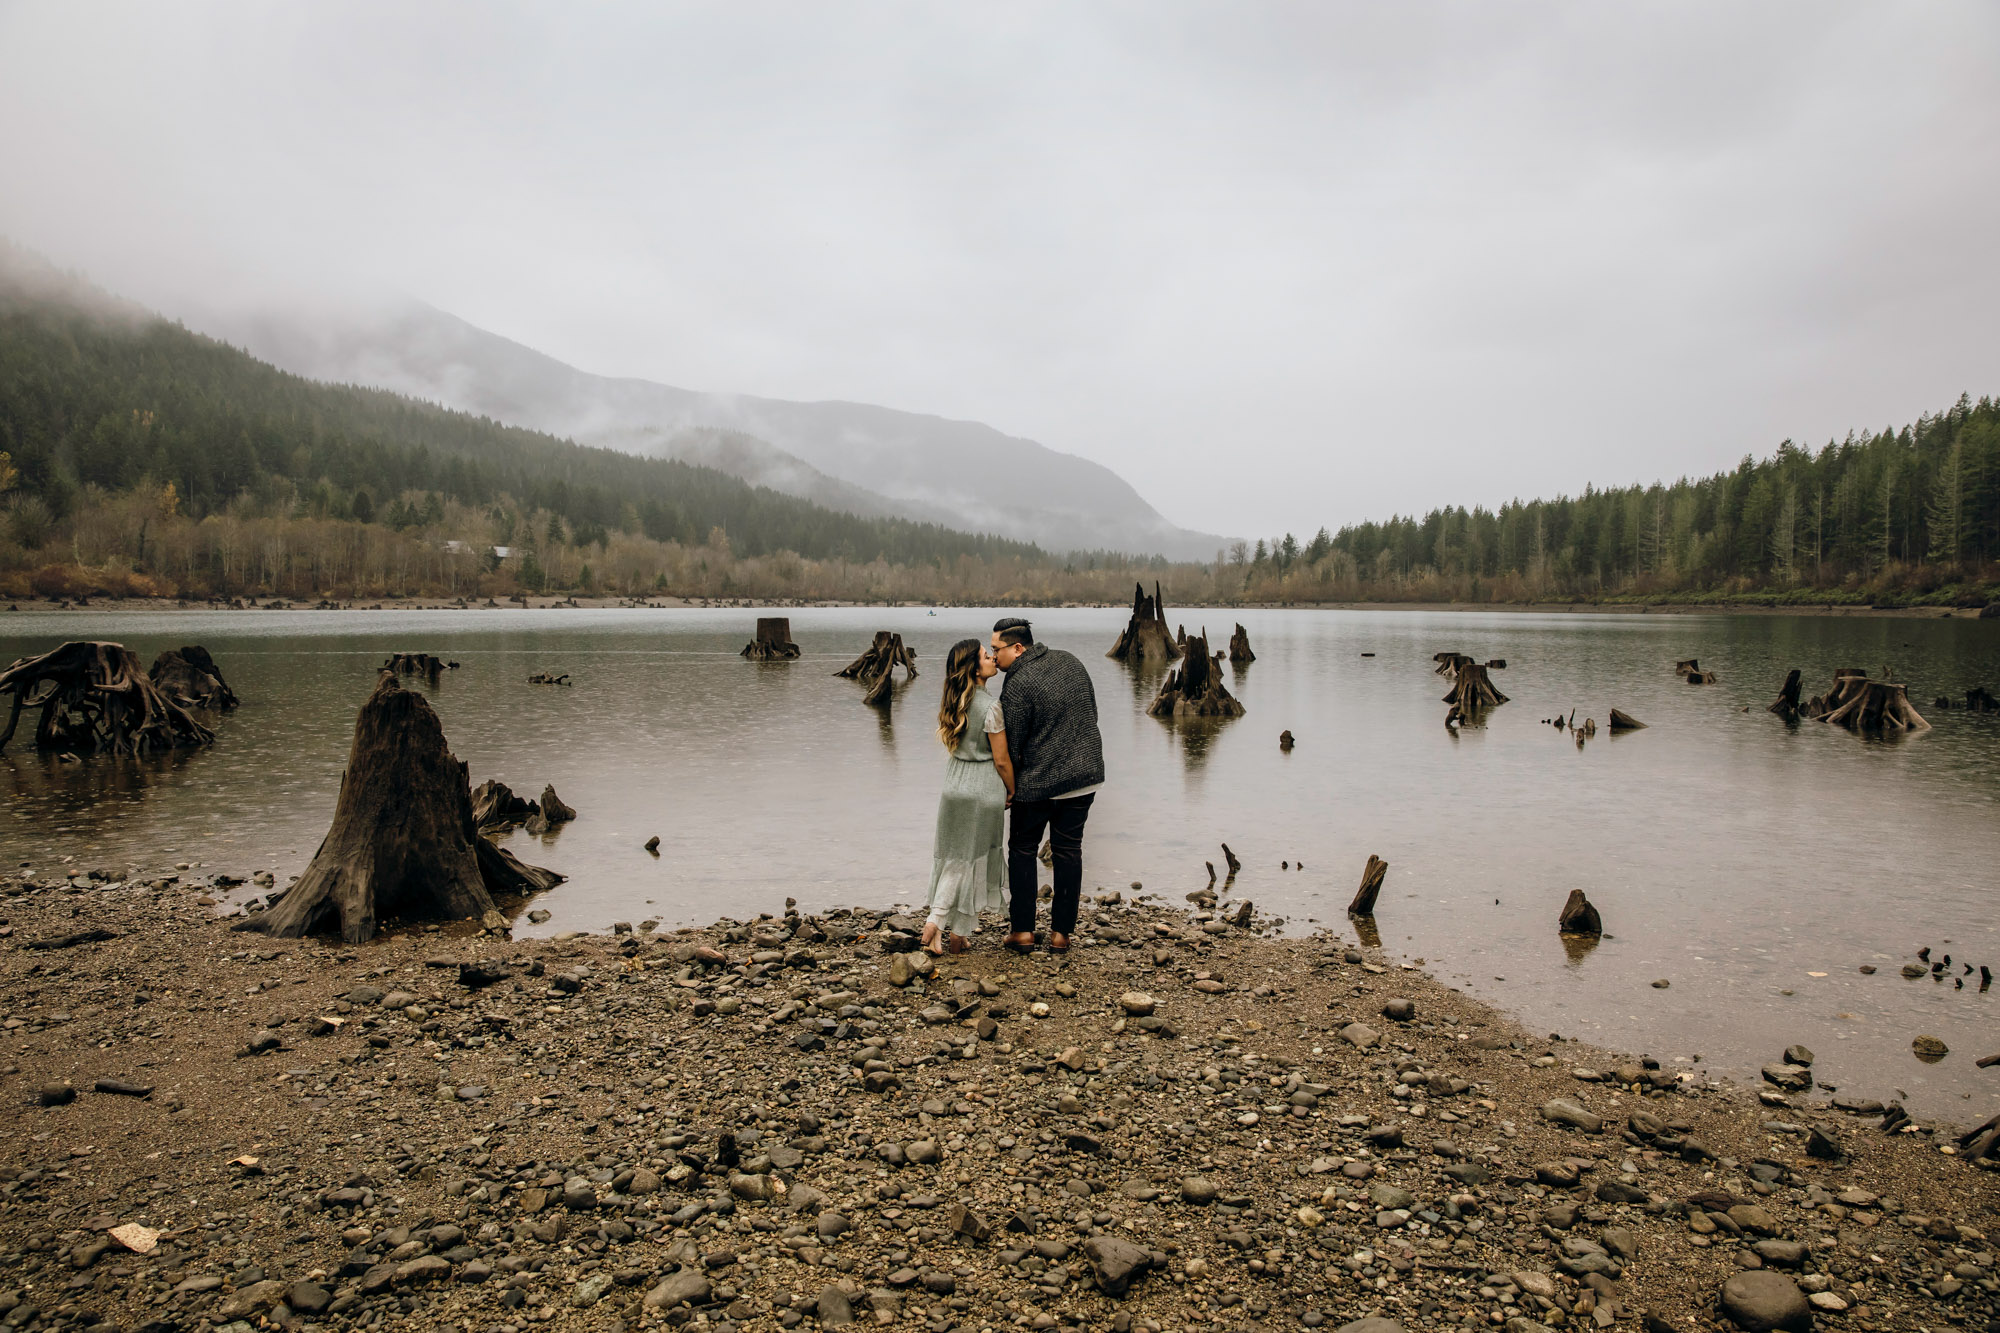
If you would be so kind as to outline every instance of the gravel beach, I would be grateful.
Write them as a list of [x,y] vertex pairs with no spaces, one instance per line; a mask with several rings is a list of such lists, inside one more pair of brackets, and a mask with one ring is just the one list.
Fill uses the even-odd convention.
[[[124,872],[25,869],[0,882],[0,968],[6,995],[0,1090],[11,1109],[0,1168],[0,1329],[631,1329],[660,1326],[1119,1330],[1442,1327],[1690,1329],[1995,1327],[1996,1174],[1950,1154],[1950,1129],[1834,1109],[1822,1094],[1710,1083],[1692,1064],[1608,1053],[1520,1028],[1436,980],[1330,937],[1281,938],[1184,904],[1101,894],[1068,957],[1008,955],[989,929],[969,956],[912,958],[916,917],[871,908],[518,942],[472,925],[402,928],[364,947],[236,933],[214,916],[213,871],[192,866]],[[1773,1032],[1770,1076],[1797,1086],[1811,1073]]]

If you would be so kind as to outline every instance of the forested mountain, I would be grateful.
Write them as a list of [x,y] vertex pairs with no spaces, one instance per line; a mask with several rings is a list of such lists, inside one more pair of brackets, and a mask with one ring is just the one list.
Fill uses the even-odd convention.
[[1292,535],[1262,543],[1244,556],[1246,595],[1265,599],[1420,596],[1464,600],[1533,600],[1540,597],[1692,593],[1802,599],[1874,589],[1888,594],[1929,591],[1961,581],[1990,584],[2000,555],[2000,401],[1963,397],[1952,407],[1906,426],[1829,443],[1815,452],[1785,440],[1771,456],[1710,477],[1609,489],[1586,488],[1580,496],[1510,502],[1495,509],[1459,507],[1324,530],[1303,545]]
[[[1130,484],[1105,466],[981,424],[850,401],[800,402],[685,389],[645,380],[594,375],[419,302],[393,307],[270,312],[191,311],[193,322],[284,368],[318,380],[378,387],[586,443],[704,463],[820,505],[1006,536],[1056,550],[1109,548],[1181,559],[1211,559],[1225,539],[1179,528],[1156,511]],[[716,450],[718,432],[735,437],[734,446]]]
[[33,501],[60,523],[90,486],[111,492],[172,486],[175,512],[195,518],[246,502],[314,518],[419,519],[418,498],[550,515],[581,545],[618,530],[682,544],[702,543],[717,529],[739,555],[789,551],[808,558],[900,563],[1040,555],[1032,546],[905,520],[857,517],[754,486],[711,468],[593,448],[379,391],[315,383],[124,303],[0,243],[0,445],[16,471],[14,502]]

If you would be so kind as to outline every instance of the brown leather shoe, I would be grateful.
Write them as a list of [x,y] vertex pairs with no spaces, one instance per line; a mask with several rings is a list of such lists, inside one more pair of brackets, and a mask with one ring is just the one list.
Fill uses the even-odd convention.
[[1003,947],[1020,954],[1026,954],[1032,952],[1035,944],[1035,937],[1033,932],[1022,932],[1007,935],[1003,941]]
[[1052,930],[1049,935],[1049,948],[1051,953],[1059,954],[1068,953],[1070,946],[1070,937],[1066,934]]

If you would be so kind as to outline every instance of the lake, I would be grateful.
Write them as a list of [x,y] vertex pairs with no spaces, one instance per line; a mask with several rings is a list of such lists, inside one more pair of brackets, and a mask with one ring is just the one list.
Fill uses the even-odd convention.
[[[1898,975],[1919,947],[2000,969],[1995,880],[2000,861],[2000,716],[1935,711],[1932,697],[2000,683],[2000,622],[1967,619],[1320,611],[1168,612],[1221,647],[1240,614],[1259,659],[1230,680],[1248,715],[1220,725],[1174,727],[1144,714],[1159,681],[1104,657],[1126,619],[1123,610],[1039,611],[1039,637],[1079,655],[1096,680],[1110,776],[1086,834],[1086,889],[1143,886],[1174,901],[1203,886],[1226,841],[1245,863],[1234,890],[1303,930],[1322,923],[1355,940],[1344,910],[1370,853],[1392,865],[1374,918],[1383,946],[1540,1029],[1749,1078],[1794,1041],[1818,1052],[1817,1074],[1847,1091],[1967,1122],[1989,1115],[2000,1072],[1972,1068],[2000,1046],[1993,991]],[[536,934],[648,919],[687,924],[800,907],[918,901],[926,887],[942,753],[932,734],[946,648],[991,626],[994,610],[818,609],[790,613],[801,660],[761,665],[737,657],[754,630],[755,610],[507,610],[477,611],[24,612],[0,617],[0,661],[45,650],[66,638],[116,638],[143,658],[187,642],[207,646],[244,702],[207,751],[146,760],[59,764],[15,742],[0,760],[5,860],[45,869],[191,862],[235,874],[300,872],[328,825],[357,710],[391,650],[428,651],[463,664],[427,690],[474,782],[495,776],[531,798],[550,782],[581,817],[546,839],[515,833],[507,846],[571,878],[535,903],[553,914]],[[1935,726],[1929,733],[1884,740],[1765,712],[1789,668],[1802,668],[1808,695],[1824,691],[1837,667],[1887,667]],[[921,676],[885,711],[863,705],[859,685],[834,676],[880,629],[895,629],[918,651]],[[1448,650],[1508,662],[1493,678],[1512,700],[1453,735],[1431,655]],[[1594,949],[1566,950],[1554,920],[1571,888],[1587,890],[1609,932]],[[1582,748],[1541,721],[1574,708],[1601,728]],[[1925,1065],[1909,1049],[1918,1033],[1942,1037],[1952,1054]],[[1650,725],[1613,738],[1602,727],[1614,705]],[[1672,670],[1690,656],[1721,677],[1689,687]],[[527,685],[540,670],[570,673],[571,688]]]

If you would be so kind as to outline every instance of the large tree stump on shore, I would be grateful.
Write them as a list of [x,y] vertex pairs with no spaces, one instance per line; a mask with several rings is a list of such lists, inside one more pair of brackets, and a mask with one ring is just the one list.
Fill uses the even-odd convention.
[[872,705],[888,702],[892,696],[891,683],[894,669],[900,664],[907,672],[906,680],[917,677],[916,652],[905,646],[900,635],[886,630],[876,632],[873,643],[860,657],[835,674],[840,677],[859,680],[865,685],[864,702]]
[[13,695],[4,731],[0,731],[0,749],[12,739],[24,707],[41,707],[35,735],[36,748],[47,751],[105,752],[132,755],[209,745],[215,737],[190,711],[163,692],[143,671],[137,655],[118,643],[74,640],[38,657],[18,659],[0,674],[0,696]]
[[1788,720],[1799,717],[1801,706],[1800,701],[1802,674],[1799,669],[1792,669],[1788,674],[1778,697],[1767,710]]
[[1452,689],[1441,700],[1452,705],[1449,716],[1471,719],[1484,709],[1506,703],[1509,699],[1492,684],[1487,666],[1462,655],[1453,655],[1455,659],[1455,679]]
[[788,617],[761,617],[757,619],[756,636],[739,654],[746,659],[764,661],[797,659],[801,654],[801,649],[791,640]]
[[520,896],[561,882],[555,872],[527,866],[480,837],[475,826],[466,766],[450,753],[437,715],[423,695],[403,688],[386,673],[361,709],[331,828],[303,875],[272,907],[234,927],[289,939],[333,927],[348,944],[372,939],[382,921],[398,918],[482,919],[495,908],[495,896]]
[[240,701],[223,679],[221,672],[206,649],[196,644],[162,651],[148,670],[149,679],[164,693],[185,707],[225,711],[236,708]]
[[1246,630],[1239,621],[1235,626],[1228,650],[1229,659],[1233,665],[1246,665],[1256,660],[1256,656],[1252,650]]
[[1154,717],[1193,717],[1232,718],[1244,715],[1244,705],[1232,696],[1223,682],[1220,667],[1221,654],[1209,655],[1206,632],[1189,637],[1185,659],[1181,667],[1171,670],[1148,711]]
[[1167,629],[1162,598],[1157,581],[1155,595],[1147,596],[1141,584],[1136,583],[1131,616],[1125,629],[1107,656],[1136,664],[1152,661],[1168,662],[1180,657],[1186,645],[1177,645]]

